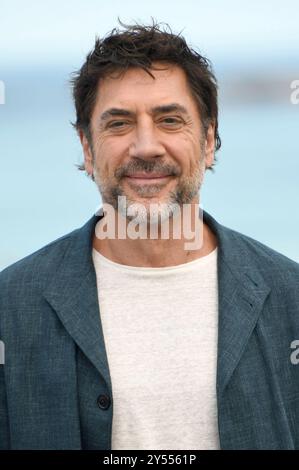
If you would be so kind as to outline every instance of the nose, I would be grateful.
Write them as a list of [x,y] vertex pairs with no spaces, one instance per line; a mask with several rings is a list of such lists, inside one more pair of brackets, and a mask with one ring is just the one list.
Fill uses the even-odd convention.
[[143,123],[137,126],[135,131],[133,137],[129,150],[129,157],[137,157],[143,159],[149,159],[162,156],[166,153],[164,147],[159,139],[158,133],[154,126],[152,122],[146,122],[148,123]]

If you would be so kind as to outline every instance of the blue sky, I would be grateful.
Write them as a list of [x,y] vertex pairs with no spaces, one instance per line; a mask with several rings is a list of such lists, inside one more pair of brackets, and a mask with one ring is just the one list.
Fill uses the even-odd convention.
[[224,60],[226,64],[236,61],[245,64],[277,60],[277,57],[290,62],[299,55],[299,4],[298,0],[252,0],[247,2],[234,0],[190,0],[180,1],[168,0],[164,1],[156,0],[145,2],[130,0],[89,0],[85,1],[71,0],[54,0],[41,2],[30,0],[23,2],[15,0],[2,0],[0,20],[0,57],[3,65],[32,64],[75,64],[83,59],[87,51],[91,49],[96,35],[103,35],[117,25],[117,15],[125,22],[138,21],[148,22],[152,16],[159,21],[168,22],[177,32],[182,30],[187,40],[200,48],[201,52],[217,62]]

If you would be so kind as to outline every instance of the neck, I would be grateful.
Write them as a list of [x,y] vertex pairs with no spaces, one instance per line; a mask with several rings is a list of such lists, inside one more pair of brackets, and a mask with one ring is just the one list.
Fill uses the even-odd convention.
[[[200,216],[198,203],[192,203],[187,212],[182,211],[177,215],[170,218],[168,223],[163,223],[153,227],[153,231],[146,223],[141,226],[132,226],[132,222],[122,216],[115,210],[111,221],[111,214],[109,214],[110,226],[114,226],[115,230],[109,230],[107,215],[98,222],[93,240],[93,247],[104,256],[117,263],[131,266],[144,267],[162,267],[173,266],[186,263],[207,255],[217,247],[217,240],[215,235]],[[109,233],[104,239],[102,234],[109,231]],[[137,233],[144,238],[136,238]],[[131,237],[132,233],[135,233],[135,238]],[[122,238],[119,237],[122,232]]]

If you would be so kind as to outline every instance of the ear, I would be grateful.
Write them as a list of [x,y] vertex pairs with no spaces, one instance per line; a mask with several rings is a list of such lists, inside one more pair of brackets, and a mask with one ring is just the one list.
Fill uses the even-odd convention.
[[82,147],[83,148],[84,158],[85,171],[87,172],[90,177],[92,177],[93,173],[93,157],[89,142],[83,130],[79,130],[78,132]]
[[205,154],[206,168],[208,168],[212,166],[214,160],[215,146],[215,124],[211,123],[208,128],[207,133],[206,131],[205,146]]

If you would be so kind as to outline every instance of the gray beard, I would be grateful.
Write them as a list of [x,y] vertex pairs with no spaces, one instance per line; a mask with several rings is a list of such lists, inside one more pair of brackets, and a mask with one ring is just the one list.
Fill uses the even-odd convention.
[[[117,184],[112,185],[101,178],[97,169],[94,164],[94,169],[93,173],[94,181],[97,186],[102,198],[103,202],[109,204],[124,217],[129,221],[134,220],[137,224],[162,223],[178,213],[178,207],[183,207],[183,205],[190,204],[199,193],[204,177],[205,169],[204,158],[199,162],[193,176],[184,177],[183,181],[179,181],[176,188],[169,192],[168,199],[162,202],[149,203],[145,204],[132,199],[126,195],[121,185]],[[136,187],[136,197],[144,198],[145,195],[150,201],[149,196],[154,196],[162,188],[158,185],[152,185],[149,187]]]

